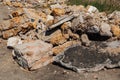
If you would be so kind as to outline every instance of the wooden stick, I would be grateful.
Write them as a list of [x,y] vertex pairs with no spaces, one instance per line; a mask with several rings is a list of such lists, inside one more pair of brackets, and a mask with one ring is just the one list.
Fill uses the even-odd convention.
[[72,13],[72,15],[68,16],[65,18],[52,25],[50,26],[49,26],[48,30],[50,30],[64,23],[65,22],[66,22],[73,19],[75,17]]

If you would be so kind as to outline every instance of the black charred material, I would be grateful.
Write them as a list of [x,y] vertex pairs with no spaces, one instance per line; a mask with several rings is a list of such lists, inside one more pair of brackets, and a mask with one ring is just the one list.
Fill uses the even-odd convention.
[[107,52],[104,52],[104,53],[99,50],[106,47],[106,45],[100,42],[97,42],[97,45],[96,43],[92,43],[90,47],[78,46],[70,48],[63,53],[62,55],[58,55],[56,59],[56,62],[61,65],[65,67],[66,68],[73,70],[77,72],[86,71],[98,71],[104,68],[111,68],[120,67],[120,54],[118,55],[112,55]]

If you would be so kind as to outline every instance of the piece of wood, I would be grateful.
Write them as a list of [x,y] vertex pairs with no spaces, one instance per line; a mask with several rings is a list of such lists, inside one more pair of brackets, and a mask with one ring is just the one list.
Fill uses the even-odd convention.
[[48,30],[50,30],[64,23],[65,22],[66,22],[73,19],[73,18],[76,16],[72,14],[68,16],[54,24],[48,27]]

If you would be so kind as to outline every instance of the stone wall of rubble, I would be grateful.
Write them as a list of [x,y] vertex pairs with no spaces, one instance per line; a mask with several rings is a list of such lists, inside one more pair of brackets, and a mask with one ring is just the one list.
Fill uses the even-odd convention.
[[50,44],[53,46],[51,50],[53,55],[57,55],[61,53],[71,46],[82,44],[86,46],[88,46],[90,45],[90,41],[87,34],[91,35],[94,34],[98,34],[101,36],[110,38],[119,39],[120,37],[120,11],[114,11],[114,12],[110,14],[106,14],[105,12],[99,12],[99,11],[96,7],[92,6],[89,6],[85,7],[82,5],[72,5],[74,6],[64,4],[64,2],[67,0],[58,0],[58,2],[55,0],[2,0],[2,3],[10,8],[10,13],[8,16],[9,18],[3,21],[1,25],[0,23],[0,34],[1,38],[9,40],[8,41],[7,47],[13,47],[13,49],[16,45],[21,44],[27,43],[33,41],[40,40]]
[[[39,10],[36,10],[35,6],[29,3],[15,2],[9,2],[10,0],[3,0],[3,3],[11,7],[16,7],[16,10],[11,10],[11,13],[7,16],[9,16],[9,19],[3,21],[3,24],[0,24],[0,27],[1,35],[4,39],[8,39],[8,38],[13,36],[17,36],[17,35],[24,38],[24,39],[29,37],[30,35],[31,37],[31,39],[40,38],[40,33],[43,32],[43,33],[52,29],[59,26],[59,29],[64,37],[66,38],[76,36],[76,38],[79,38],[78,34],[76,34],[76,31],[79,31],[87,33],[97,33],[101,35],[101,36],[105,36],[114,37],[114,36],[119,37],[119,33],[120,19],[119,21],[120,16],[120,12],[118,11],[114,11],[114,12],[110,14],[106,14],[105,12],[99,12],[99,10],[95,7],[91,6],[85,7],[81,5],[76,6],[76,5],[71,6],[71,5],[62,4],[58,3],[54,4],[50,4],[44,3],[44,5],[39,7]],[[30,7],[32,8],[27,8]],[[8,1],[9,3],[8,5]],[[67,35],[68,34],[70,35]]]

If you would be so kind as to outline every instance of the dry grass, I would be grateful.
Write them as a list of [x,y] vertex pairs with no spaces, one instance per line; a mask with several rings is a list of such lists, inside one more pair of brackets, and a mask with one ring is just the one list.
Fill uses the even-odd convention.
[[120,11],[120,0],[69,0],[68,4],[74,5],[74,4],[78,5],[81,4],[85,6],[90,5],[92,5],[96,7],[101,11],[104,11],[108,13],[112,12],[116,10]]

